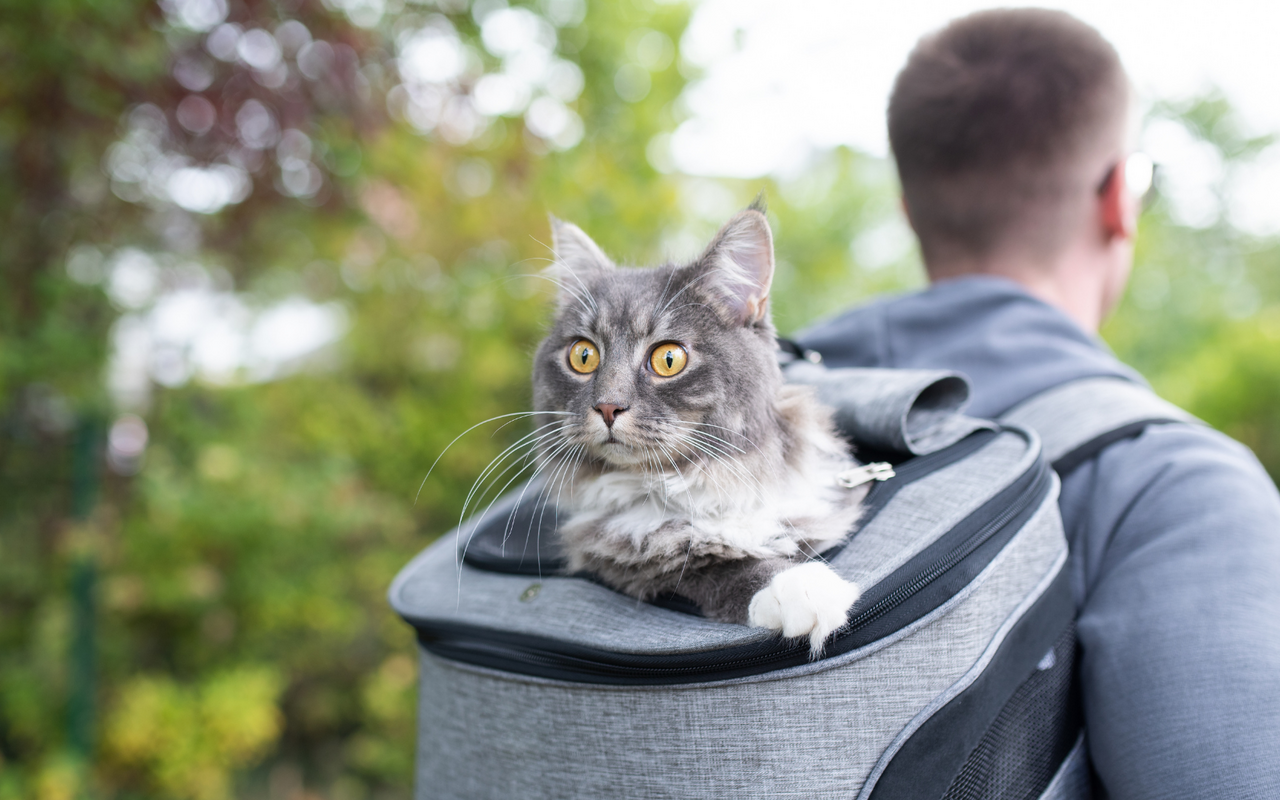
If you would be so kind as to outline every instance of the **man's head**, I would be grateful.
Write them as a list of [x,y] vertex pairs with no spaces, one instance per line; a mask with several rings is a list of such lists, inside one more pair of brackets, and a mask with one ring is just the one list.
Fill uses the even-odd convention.
[[[1123,196],[1123,170],[1114,169],[1124,158],[1129,106],[1129,85],[1115,50],[1092,28],[1062,12],[1037,9],[983,11],[955,21],[920,41],[896,80],[888,109],[889,137],[903,187],[904,204],[933,279],[986,270],[992,264],[1020,263],[1029,270],[1057,263],[1063,253],[1096,234],[1104,247],[1109,234],[1119,234],[1126,248],[1132,232],[1131,210],[1106,230],[1104,204],[1109,190]],[[1127,276],[1127,250],[1111,257],[1120,260]]]

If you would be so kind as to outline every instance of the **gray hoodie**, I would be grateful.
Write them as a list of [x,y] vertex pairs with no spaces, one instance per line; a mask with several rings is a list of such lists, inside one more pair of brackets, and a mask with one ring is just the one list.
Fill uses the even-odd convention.
[[[1099,789],[1112,798],[1280,798],[1280,494],[1250,450],[1214,430],[1179,424],[1151,426],[1138,436],[1115,443],[1064,478],[1060,502],[1068,541],[1082,655],[1080,668],[1088,746]],[[994,418],[1033,395],[1074,378],[1120,376],[1141,383],[1143,379],[1058,310],[1034,298],[1010,281],[985,276],[944,281],[920,292],[856,308],[799,336],[802,346],[821,352],[828,366],[891,367],[953,369],[968,375],[974,389],[968,413]]]

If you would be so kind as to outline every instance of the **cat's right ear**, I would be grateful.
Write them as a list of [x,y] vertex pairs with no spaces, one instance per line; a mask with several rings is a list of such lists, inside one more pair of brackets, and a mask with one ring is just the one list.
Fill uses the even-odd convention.
[[696,273],[702,273],[694,280],[705,280],[701,288],[712,297],[713,303],[730,322],[739,325],[754,325],[768,319],[768,299],[774,272],[774,257],[771,232],[763,212],[762,200],[758,198],[751,207],[735,216],[722,228],[704,254],[691,268]]
[[614,268],[614,264],[591,238],[577,226],[551,216],[552,246],[557,269],[580,275],[584,272],[595,272]]

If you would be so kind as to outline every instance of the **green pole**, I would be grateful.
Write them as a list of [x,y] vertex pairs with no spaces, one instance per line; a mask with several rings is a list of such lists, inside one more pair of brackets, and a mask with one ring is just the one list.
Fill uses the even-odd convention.
[[[70,663],[67,714],[67,739],[70,750],[79,758],[89,760],[94,744],[96,680],[96,634],[95,597],[97,565],[94,550],[90,547],[74,555],[71,566],[70,585],[72,608],[72,638],[69,650]],[[93,419],[80,419],[73,442],[72,463],[71,510],[73,520],[82,523],[88,520],[96,502],[99,485],[100,425]]]
[[77,758],[88,759],[92,753],[96,686],[96,650],[94,616],[95,607],[94,600],[96,576],[96,567],[92,556],[80,555],[72,565],[71,582],[71,594],[73,606],[73,638],[71,644],[68,707],[68,745]]

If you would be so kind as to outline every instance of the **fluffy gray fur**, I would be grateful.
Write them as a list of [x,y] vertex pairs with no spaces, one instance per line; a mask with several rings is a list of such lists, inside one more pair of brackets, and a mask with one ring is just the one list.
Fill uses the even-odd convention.
[[[856,522],[867,488],[843,489],[834,482],[837,471],[856,465],[834,427],[830,410],[818,403],[807,388],[783,383],[767,301],[774,265],[770,230],[761,211],[753,207],[728,222],[700,258],[689,264],[640,269],[618,267],[577,227],[554,219],[555,278],[562,289],[552,329],[537,351],[532,381],[538,423],[555,432],[539,441],[539,466],[560,485],[561,503],[571,513],[559,531],[571,569],[589,571],[619,591],[643,599],[674,592],[695,602],[709,618],[746,624],[751,598],[782,571],[843,540]],[[648,362],[654,346],[677,341],[688,353],[687,367],[677,375],[662,378]],[[592,374],[580,374],[569,366],[568,351],[581,338],[597,345],[601,364]],[[607,406],[617,406],[612,424],[605,423]]]

